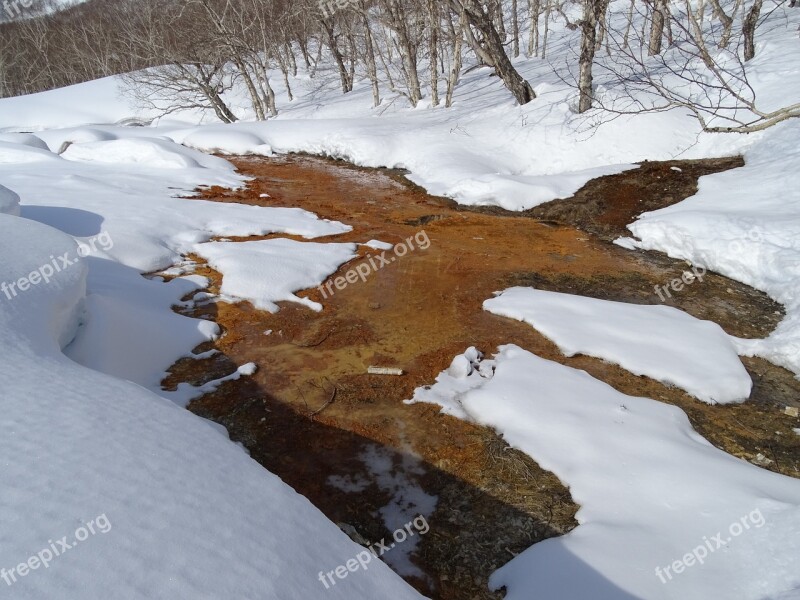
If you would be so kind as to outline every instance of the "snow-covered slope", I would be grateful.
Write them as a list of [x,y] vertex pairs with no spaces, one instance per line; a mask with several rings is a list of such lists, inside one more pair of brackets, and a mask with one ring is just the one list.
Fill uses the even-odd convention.
[[[317,574],[332,564],[343,564],[362,551],[304,499],[262,468],[211,425],[136,385],[84,368],[61,354],[61,347],[73,338],[84,306],[87,265],[75,264],[54,274],[15,297],[0,296],[0,334],[3,340],[0,406],[0,468],[3,484],[0,506],[5,521],[0,537],[0,564],[4,597],[23,599],[187,598],[217,600],[224,598],[417,598],[421,597],[377,560],[326,590]],[[17,217],[0,214],[0,238],[3,242],[0,282],[17,281],[53,262],[53,257],[76,251],[74,239],[50,227]]]

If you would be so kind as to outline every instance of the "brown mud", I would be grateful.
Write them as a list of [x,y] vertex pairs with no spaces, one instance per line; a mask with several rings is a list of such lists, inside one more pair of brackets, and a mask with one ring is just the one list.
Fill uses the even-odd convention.
[[[189,405],[193,412],[226,425],[233,440],[243,442],[253,457],[309,499],[330,518],[370,542],[389,535],[378,511],[392,499],[393,491],[380,486],[364,460],[365,452],[380,452],[390,457],[394,475],[401,474],[439,500],[413,559],[425,575],[408,580],[428,596],[445,600],[502,597],[486,589],[489,574],[534,542],[572,530],[576,508],[563,484],[526,456],[511,449],[492,431],[439,414],[435,406],[403,404],[417,386],[430,384],[458,353],[473,345],[489,355],[501,344],[515,343],[543,357],[584,370],[627,394],[650,397],[682,407],[702,436],[732,454],[790,476],[800,477],[800,438],[791,431],[800,422],[781,413],[782,405],[799,405],[800,383],[788,372],[759,359],[744,359],[755,385],[750,401],[736,406],[708,406],[679,391],[589,356],[563,357],[554,345],[528,325],[486,313],[480,305],[495,292],[516,284],[648,305],[661,302],[653,289],[682,274],[687,265],[656,253],[631,252],[608,243],[640,212],[678,201],[694,193],[698,175],[738,166],[736,161],[645,163],[642,168],[588,183],[574,198],[519,214],[489,209],[468,209],[407,184],[399,172],[359,169],[339,162],[300,155],[272,159],[238,158],[232,162],[252,179],[244,190],[204,189],[198,197],[224,202],[297,207],[353,225],[353,232],[314,241],[363,242],[374,239],[396,244],[423,232],[431,246],[412,250],[371,275],[324,298],[318,289],[299,293],[325,305],[320,314],[288,302],[275,314],[255,310],[251,305],[216,303],[198,307],[189,314],[218,321],[225,336],[197,350],[218,349],[220,354],[210,359],[179,361],[163,384],[169,388],[184,380],[199,383],[233,372],[235,366],[252,361],[260,366],[256,375],[226,385]],[[763,294],[719,275],[709,274],[667,301],[697,317],[716,321],[729,333],[743,337],[765,337],[782,318],[782,308]],[[366,374],[369,365],[401,368],[406,374],[399,377]],[[211,278],[210,292],[219,291],[220,275],[201,263],[197,272]],[[377,252],[362,246],[360,258],[342,267],[333,280]],[[331,475],[362,484],[347,492],[332,484]]]

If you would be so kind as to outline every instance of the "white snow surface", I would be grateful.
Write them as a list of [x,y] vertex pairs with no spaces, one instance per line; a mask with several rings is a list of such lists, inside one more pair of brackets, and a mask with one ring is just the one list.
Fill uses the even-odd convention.
[[678,204],[640,216],[629,228],[639,241],[633,243],[638,247],[663,251],[671,256],[685,259],[762,290],[786,307],[786,317],[766,340],[739,340],[737,344],[740,354],[761,356],[800,375],[800,193],[795,166],[800,162],[800,128],[795,123],[777,126],[745,153],[746,167],[701,178],[697,195]]
[[[61,354],[61,348],[75,336],[84,307],[87,276],[92,267],[79,262],[11,299],[0,295],[0,334],[4,341],[0,372],[2,391],[0,398],[0,470],[4,487],[0,502],[4,523],[0,538],[0,568],[9,571],[63,537],[72,545],[89,522],[103,516],[110,525],[54,558],[46,569],[40,565],[10,586],[1,581],[5,596],[17,600],[50,600],[54,598],[106,599],[110,597],[137,599],[304,598],[421,598],[378,560],[327,590],[318,580],[318,572],[330,564],[343,564],[362,550],[308,502],[252,460],[209,423],[138,386],[81,366]],[[0,214],[0,235],[4,249],[0,281],[16,281],[51,261],[51,256],[76,251],[73,237],[24,218]]]
[[294,292],[318,286],[342,264],[356,257],[356,244],[299,242],[287,239],[271,239],[245,242],[214,242],[199,244],[195,247],[195,252],[207,260],[212,267],[223,274],[221,290],[223,297],[233,301],[248,300],[257,308],[274,312],[278,311],[277,301],[290,301],[300,303],[315,311],[322,311],[322,305],[309,299],[296,296]]
[[644,375],[661,382],[677,386],[699,399],[711,403],[741,402],[749,397],[752,385],[750,377],[739,358],[731,339],[717,323],[700,320],[676,308],[660,305],[640,305],[609,301],[523,287],[511,288],[484,302],[484,309],[496,314],[528,323],[556,344],[566,356],[583,354],[603,359],[618,365],[637,375]]
[[16,193],[0,185],[0,213],[13,215],[14,216],[19,216],[20,212],[19,197]]
[[[712,597],[749,600],[800,595],[800,481],[767,471],[719,451],[694,431],[682,409],[653,400],[624,395],[588,374],[538,357],[515,345],[502,346],[494,360],[483,360],[473,347],[461,357],[471,368],[441,373],[432,387],[416,389],[412,402],[429,402],[441,405],[444,412],[496,429],[511,446],[524,452],[564,481],[580,508],[576,516],[579,526],[568,534],[536,544],[496,571],[490,582],[493,588],[507,587],[506,600],[565,598],[572,600],[707,600]],[[683,558],[700,547],[703,564]],[[687,566],[674,570],[673,563],[686,560]]]

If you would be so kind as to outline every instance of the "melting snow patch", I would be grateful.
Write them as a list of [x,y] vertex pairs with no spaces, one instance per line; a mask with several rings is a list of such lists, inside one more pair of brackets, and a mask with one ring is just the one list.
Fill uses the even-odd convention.
[[338,269],[340,265],[356,257],[356,244],[326,244],[301,242],[285,239],[271,239],[237,243],[233,242],[207,243],[196,246],[196,252],[208,261],[211,266],[223,274],[221,295],[232,301],[249,300],[256,308],[273,312],[278,312],[277,301],[297,302],[317,311],[323,310],[321,305],[309,299],[296,296],[295,292],[317,286]]
[[[403,454],[399,465],[395,464],[394,453],[386,449],[370,445],[361,457],[380,488],[392,497],[389,503],[379,510],[387,529],[392,532],[400,530],[420,514],[427,519],[435,510],[438,498],[425,492],[414,480],[418,476],[424,475],[425,471],[418,458],[407,452]],[[408,537],[403,543],[394,543],[390,546],[391,550],[381,557],[401,576],[424,578],[424,573],[409,559],[420,542],[420,536]]]
[[699,399],[711,403],[742,402],[749,397],[752,382],[738,356],[733,342],[720,326],[710,321],[699,320],[675,308],[659,305],[639,305],[608,301],[528,288],[517,287],[509,289],[484,303],[484,308],[492,313],[526,322],[554,342],[567,357],[579,353],[603,359],[618,365],[637,375],[645,375],[663,383],[677,386]]
[[[800,481],[755,467],[715,448],[693,430],[686,415],[679,408],[652,400],[625,395],[585,373],[536,356],[516,346],[506,344],[492,362],[493,377],[485,377],[475,365],[474,353],[464,357],[473,367],[471,374],[443,372],[432,387],[416,389],[412,402],[428,402],[443,405],[444,411],[496,429],[510,445],[524,452],[564,481],[580,508],[576,516],[580,525],[569,534],[537,543],[493,574],[490,583],[494,589],[507,588],[506,600],[528,600],[532,598],[568,598],[572,600],[617,600],[624,598],[703,600],[714,598],[760,600],[800,588],[800,571],[797,566],[800,544]],[[694,552],[702,557],[692,568],[685,568]]]

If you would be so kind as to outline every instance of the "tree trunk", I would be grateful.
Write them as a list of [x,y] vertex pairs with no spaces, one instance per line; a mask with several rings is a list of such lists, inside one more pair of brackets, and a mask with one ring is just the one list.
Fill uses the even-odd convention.
[[493,22],[492,15],[485,13],[479,3],[474,0],[450,0],[454,10],[458,13],[463,9],[468,22],[480,32],[483,38],[481,45],[485,53],[492,60],[491,64],[495,69],[498,75],[520,104],[525,105],[537,97],[531,85],[518,73],[505,51],[502,40]]
[[330,49],[339,70],[340,77],[343,93],[349,93],[352,89],[352,83],[349,79],[348,72],[344,62],[344,59],[338,47],[332,23],[328,19],[324,19],[321,21],[327,35]]
[[453,62],[450,74],[448,78],[447,84],[446,101],[445,106],[448,108],[452,107],[454,90],[459,80],[462,63],[463,33],[465,28],[468,27],[466,17],[462,11],[459,17],[459,27],[453,31]]
[[373,98],[373,106],[378,107],[381,102],[379,85],[372,34],[367,13],[366,4],[362,1],[361,8],[362,21],[365,33],[366,57],[366,63],[368,76],[371,82]]
[[762,5],[764,0],[755,0],[753,5],[746,15],[743,24],[744,46],[744,60],[748,61],[755,57],[755,32]]
[[528,0],[530,25],[528,48],[527,56],[530,58],[539,54],[539,28],[538,23],[541,10],[540,0]]
[[513,49],[513,54],[514,58],[519,57],[520,53],[520,39],[519,41],[520,33],[519,27],[518,6],[518,0],[512,0],[512,27]]
[[431,100],[431,104],[434,108],[440,104],[439,94],[438,46],[439,44],[438,34],[440,25],[439,13],[437,7],[436,0],[430,0],[429,4],[430,24],[429,49],[430,61]]
[[584,11],[580,26],[582,31],[581,48],[579,63],[579,98],[578,113],[584,113],[592,107],[593,95],[593,77],[592,70],[594,57],[596,49],[598,18],[606,9],[609,0],[583,0]]
[[648,48],[648,55],[653,56],[661,53],[666,13],[667,9],[666,0],[656,0],[653,6],[651,25]]

